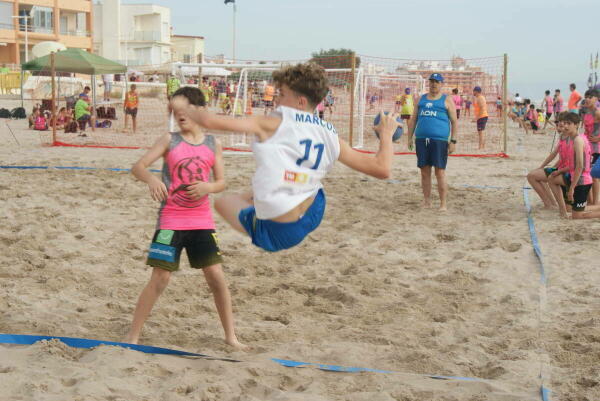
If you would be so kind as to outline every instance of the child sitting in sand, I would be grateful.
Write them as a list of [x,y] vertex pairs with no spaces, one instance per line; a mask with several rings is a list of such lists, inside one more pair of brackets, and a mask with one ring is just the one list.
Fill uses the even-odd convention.
[[398,125],[396,121],[397,116],[391,113],[382,116],[380,124],[375,128],[380,136],[379,150],[374,156],[353,150],[350,145],[339,137],[334,126],[314,115],[315,107],[326,97],[328,86],[324,70],[316,64],[306,63],[283,68],[273,73],[273,78],[279,89],[279,106],[273,115],[236,118],[214,115],[202,108],[191,106],[181,98],[171,100],[171,107],[177,113],[187,116],[208,130],[254,133],[257,139],[252,146],[257,167],[252,182],[252,192],[221,197],[215,203],[215,208],[232,227],[250,237],[255,245],[272,252],[290,248],[302,242],[305,237],[319,226],[324,214],[326,200],[321,181],[331,169],[337,160],[357,171],[379,178],[389,178],[393,154],[392,136]]
[[[206,134],[200,126],[179,110],[174,113],[181,132],[163,135],[145,155],[133,165],[132,172],[137,179],[147,183],[152,199],[161,202],[157,226],[149,251],[147,262],[153,269],[150,280],[140,295],[134,314],[132,325],[125,341],[137,344],[143,325],[155,303],[166,287],[173,272],[178,270],[182,251],[185,247],[191,268],[201,269],[213,295],[214,300],[225,334],[225,342],[234,348],[245,349],[235,336],[230,293],[222,271],[221,263],[223,259],[218,244],[210,203],[209,194],[223,191],[225,187],[224,170],[221,144],[211,135]],[[172,93],[172,99],[179,104],[203,109],[206,104],[203,94],[198,88],[184,87]],[[148,167],[160,158],[164,159],[162,181],[148,171]],[[211,183],[211,171],[214,179]]]
[[[568,145],[566,142],[570,140],[568,136],[563,136],[562,131],[562,125],[559,121],[556,125],[556,129],[560,136],[559,141],[551,152],[538,168],[529,172],[527,176],[527,180],[541,199],[546,209],[556,208],[557,204],[554,199],[548,184],[549,177],[553,178],[558,175],[568,172],[566,162],[568,158]],[[560,158],[553,167],[546,167],[553,161],[558,154]]]
[[592,186],[591,165],[591,147],[586,135],[578,135],[578,127],[581,120],[580,116],[575,113],[560,114],[559,120],[562,124],[563,134],[572,140],[566,143],[567,148],[565,152],[568,158],[565,162],[565,168],[568,172],[554,176],[549,179],[549,184],[556,201],[559,206],[559,213],[562,218],[568,218],[566,203],[572,206],[572,219],[596,218],[600,218],[600,205],[596,205],[588,206],[586,211],[588,195]]

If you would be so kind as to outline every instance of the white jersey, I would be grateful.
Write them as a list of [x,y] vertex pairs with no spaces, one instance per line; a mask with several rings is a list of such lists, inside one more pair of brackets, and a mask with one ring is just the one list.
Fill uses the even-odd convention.
[[264,142],[254,142],[253,152],[256,163],[256,171],[252,181],[256,217],[263,220],[275,218],[288,212],[308,198],[315,195],[322,187],[321,180],[331,169],[339,156],[340,150],[339,138],[333,125],[310,113],[287,107],[281,106],[276,109],[276,114],[282,121],[276,132]]

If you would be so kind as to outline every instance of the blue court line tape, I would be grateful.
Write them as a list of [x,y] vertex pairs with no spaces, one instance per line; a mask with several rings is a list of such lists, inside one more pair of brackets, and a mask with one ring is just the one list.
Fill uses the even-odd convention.
[[[527,214],[528,224],[532,245],[539,262],[540,270],[540,281],[543,286],[547,288],[547,278],[544,263],[543,256],[535,226],[531,212],[531,204],[529,198],[529,191],[533,188],[529,187],[523,187],[523,196]],[[540,376],[541,383],[540,388],[540,395],[543,401],[551,401],[551,390],[544,385],[545,379],[543,374],[541,371]]]
[[[243,361],[227,358],[212,357],[208,355],[152,346],[100,340],[69,337],[30,335],[6,334],[0,334],[0,344],[31,345],[37,342],[45,340],[58,340],[71,347],[76,348],[88,349],[102,345],[115,346],[150,354],[157,354],[192,357],[229,362],[241,362]],[[368,372],[393,374],[398,372],[367,368],[357,367],[348,367],[336,365],[330,365],[273,358],[271,360],[285,367],[300,368],[308,366],[312,366],[324,371],[350,373]],[[483,379],[455,376],[431,375],[418,375],[433,379],[478,382],[487,382]]]
[[[123,172],[128,172],[132,169],[122,168],[103,168],[91,167],[69,166],[31,166],[9,165],[0,165],[0,169],[20,169],[24,170],[31,169],[44,169],[44,170],[48,169],[71,170],[101,170]],[[150,169],[151,172],[161,172],[161,170],[155,169]]]
[[165,348],[143,345],[109,341],[68,337],[31,335],[0,334],[0,343],[6,344],[25,345],[31,345],[39,341],[56,339],[71,347],[87,349],[103,345],[116,346],[150,354],[157,354],[183,356],[198,357],[209,359],[233,362],[239,362],[241,361],[225,358],[216,358],[208,355],[188,352]]
[[[398,374],[402,372],[391,371],[376,369],[356,367],[349,367],[337,365],[329,365],[317,363],[305,362],[283,359],[273,358],[271,360],[285,367],[299,368],[311,366],[324,371],[335,372],[357,373],[362,372],[384,373],[387,374]],[[466,381],[473,382],[488,382],[488,380],[477,378],[454,376],[449,376],[425,374],[416,374],[419,376],[440,380]]]
[[526,208],[527,214],[528,224],[533,248],[536,255],[539,261],[541,280],[542,284],[545,285],[547,284],[547,278],[544,265],[543,256],[539,242],[532,215],[531,214],[531,206],[529,198],[529,188],[525,187],[523,189],[524,200]]

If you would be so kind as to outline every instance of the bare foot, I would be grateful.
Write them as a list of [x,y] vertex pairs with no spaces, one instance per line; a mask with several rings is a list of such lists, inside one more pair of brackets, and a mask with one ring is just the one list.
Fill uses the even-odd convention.
[[423,201],[422,199],[421,206],[424,208],[431,208],[432,204],[431,206],[431,200],[425,199]]
[[554,210],[558,209],[558,205],[545,205],[541,208],[544,210]]
[[139,338],[135,338],[131,336],[132,335],[128,333],[126,337],[123,340],[124,343],[133,344],[138,344]]
[[439,209],[437,209],[441,212],[446,212],[447,210],[447,206],[445,205],[440,205]]
[[230,346],[236,350],[241,351],[248,351],[252,348],[249,346],[241,343],[236,339],[238,338],[235,338],[228,340],[226,338],[225,343]]
[[561,219],[569,219],[569,215],[567,214],[565,214],[561,213],[560,216]]

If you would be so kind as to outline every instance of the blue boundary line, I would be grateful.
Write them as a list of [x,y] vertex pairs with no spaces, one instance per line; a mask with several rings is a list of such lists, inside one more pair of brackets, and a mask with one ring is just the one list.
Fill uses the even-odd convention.
[[[532,214],[531,213],[531,206],[529,198],[529,191],[532,189],[528,187],[523,187],[523,196],[526,209],[529,231],[534,252],[539,262],[540,276],[540,283],[547,289],[547,279],[546,270],[544,264],[543,255],[541,249]],[[542,371],[540,371],[540,378],[541,382],[540,389],[540,395],[543,401],[551,401],[551,390],[545,386],[545,378]]]
[[[67,170],[100,170],[122,172],[128,172],[132,169],[124,168],[107,168],[91,167],[69,166],[33,166],[11,165],[0,165],[0,169],[10,169],[33,170],[46,170],[50,169]],[[150,169],[151,172],[161,172],[161,170],[155,169]]]
[[[213,357],[205,354],[195,353],[151,346],[100,340],[69,337],[33,335],[0,334],[0,344],[31,345],[40,341],[57,339],[70,347],[88,349],[102,345],[115,346],[150,354],[157,354],[190,357],[197,357],[205,359],[239,363],[244,361],[227,358]],[[311,366],[323,371],[349,373],[369,372],[391,374],[397,374],[402,372],[387,371],[385,370],[357,367],[349,367],[297,361],[284,359],[273,358],[270,360],[284,367],[299,368]],[[423,374],[415,374],[419,376],[431,378],[431,379],[476,382],[488,382],[488,380],[477,378],[454,376],[433,375]]]

